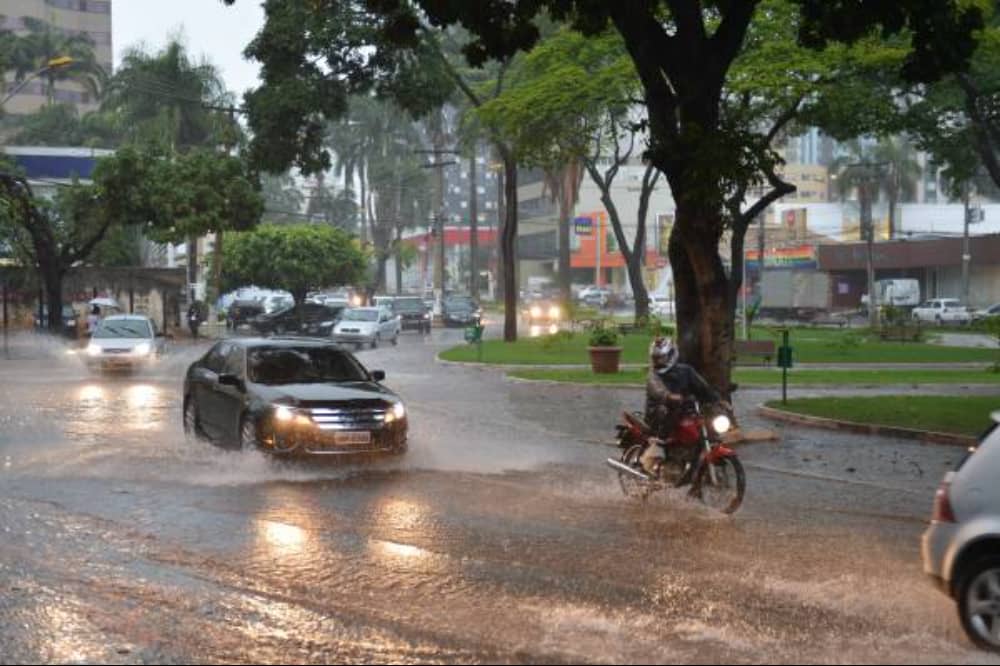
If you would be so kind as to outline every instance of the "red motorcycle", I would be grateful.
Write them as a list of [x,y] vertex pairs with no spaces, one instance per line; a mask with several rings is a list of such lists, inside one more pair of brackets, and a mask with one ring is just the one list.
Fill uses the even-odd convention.
[[[721,413],[713,416],[705,413],[697,400],[684,402],[682,415],[673,433],[665,440],[657,438],[640,415],[624,412],[623,424],[619,425],[617,444],[623,452],[618,460],[610,458],[606,462],[619,473],[619,479],[623,492],[628,496],[645,500],[652,492],[669,487],[677,488],[690,486],[689,496],[726,514],[732,514],[741,507],[746,487],[745,471],[735,452],[722,444],[722,436],[732,428],[732,421],[728,415]],[[643,468],[640,459],[649,446],[661,446],[664,454],[653,475]],[[696,460],[691,461],[691,451],[696,446],[699,452]]]

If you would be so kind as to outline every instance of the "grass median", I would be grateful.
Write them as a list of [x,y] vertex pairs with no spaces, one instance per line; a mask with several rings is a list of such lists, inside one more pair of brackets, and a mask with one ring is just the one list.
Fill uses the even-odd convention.
[[[800,328],[791,330],[791,342],[795,363],[906,363],[939,364],[976,362],[984,363],[997,361],[997,350],[977,348],[951,347],[915,342],[889,342],[880,340],[877,335],[855,330]],[[488,340],[483,343],[483,362],[504,365],[572,365],[589,363],[588,348],[589,336],[585,331],[572,334],[562,332],[556,335],[521,339],[515,343],[505,343],[500,340]],[[646,363],[650,338],[647,334],[633,334],[622,337],[622,364]],[[441,358],[448,361],[477,362],[477,351],[475,345],[460,345],[442,353]],[[781,341],[773,329],[759,329],[754,332],[753,340],[774,339],[778,345]]]
[[[850,386],[923,385],[1000,385],[1000,373],[977,369],[959,370],[888,370],[839,370],[793,369],[789,372],[789,385]],[[587,369],[540,369],[514,369],[508,373],[512,377],[523,379],[599,385],[644,385],[646,378],[646,370],[626,370],[612,375],[598,375]],[[741,386],[779,386],[782,380],[781,371],[777,369],[738,368],[734,371],[733,380]]]
[[787,404],[782,404],[780,400],[767,403],[769,407],[805,415],[873,425],[891,426],[945,433],[974,436],[981,434],[990,425],[990,414],[1000,409],[1000,396],[898,396],[834,398],[810,398],[789,400]]

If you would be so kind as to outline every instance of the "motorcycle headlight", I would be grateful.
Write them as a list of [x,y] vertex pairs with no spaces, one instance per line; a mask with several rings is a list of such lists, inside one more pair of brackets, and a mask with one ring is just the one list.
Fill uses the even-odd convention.
[[549,315],[550,319],[557,320],[561,317],[561,309],[557,306],[552,306],[549,310]]
[[530,311],[531,318],[542,318],[542,309],[537,306],[533,306]]
[[732,425],[731,419],[725,415],[717,415],[712,421],[712,427],[715,432],[721,435],[726,433],[731,429]]
[[102,348],[95,344],[90,344],[87,348],[87,354],[92,357],[99,356],[102,352]]
[[141,343],[133,349],[133,354],[137,356],[145,356],[151,353],[152,348],[149,343]]

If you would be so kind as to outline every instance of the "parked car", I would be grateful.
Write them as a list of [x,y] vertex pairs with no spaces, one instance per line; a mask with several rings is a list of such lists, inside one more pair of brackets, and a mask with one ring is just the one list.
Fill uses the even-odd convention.
[[442,320],[445,326],[465,326],[474,323],[479,322],[482,316],[482,312],[478,303],[470,297],[466,296],[449,296],[442,302]]
[[922,550],[925,571],[938,585],[941,590],[955,600],[962,625],[971,640],[980,647],[1000,653],[1000,482],[1000,411],[991,415],[994,423],[956,470],[946,475],[935,498],[931,525],[923,535]]
[[392,312],[400,318],[401,330],[415,330],[430,334],[432,327],[432,313],[426,306],[422,299],[415,297],[398,297],[392,300]]
[[980,321],[988,318],[1000,316],[1000,302],[989,307],[974,311],[972,314],[973,321]]
[[368,346],[374,349],[383,341],[389,341],[394,345],[398,344],[401,327],[400,319],[392,314],[387,308],[365,307],[363,308],[351,308],[344,311],[338,323],[334,326],[331,336],[334,341],[347,345],[353,345],[358,348]]
[[262,302],[266,313],[273,313],[284,310],[290,307],[294,306],[294,299],[289,295],[272,293],[264,298]]
[[250,327],[253,319],[266,313],[263,305],[260,301],[254,300],[235,300],[230,305],[227,312],[227,324],[232,330],[237,330],[243,327]]
[[157,332],[154,322],[146,316],[136,315],[114,315],[103,319],[95,330],[85,351],[85,360],[88,367],[95,370],[132,370],[149,365],[162,355],[164,348],[164,336]]
[[579,302],[587,305],[593,307],[603,308],[608,306],[613,297],[611,290],[605,287],[598,287],[594,286],[585,288],[579,292],[578,297]]
[[[68,305],[62,305],[62,329],[60,333],[72,339],[78,338],[79,316],[72,306]],[[49,313],[47,305],[42,305],[41,318],[38,312],[35,313],[34,322],[36,330],[42,331],[49,329]]]
[[925,322],[933,322],[941,325],[948,323],[968,324],[973,319],[969,308],[961,304],[959,299],[939,298],[929,300],[913,310],[912,315],[914,320]]
[[662,318],[671,318],[675,317],[675,304],[674,300],[661,295],[650,295],[650,313],[655,316]]
[[325,337],[330,334],[343,309],[331,306],[314,303],[303,303],[302,308],[301,321],[294,305],[275,312],[259,315],[252,320],[251,326],[259,335],[278,335],[293,334],[316,335]]
[[405,452],[407,446],[408,414],[400,397],[380,383],[385,379],[384,371],[369,372],[353,355],[329,342],[311,340],[244,339],[222,340],[187,370],[183,391],[183,418],[185,431],[191,436],[208,438],[219,445],[246,450],[260,450],[282,456],[326,456]]

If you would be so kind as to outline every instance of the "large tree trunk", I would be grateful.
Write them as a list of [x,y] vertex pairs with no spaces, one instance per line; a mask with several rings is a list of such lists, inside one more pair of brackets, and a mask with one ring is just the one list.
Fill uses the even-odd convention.
[[194,236],[190,236],[187,242],[188,280],[189,298],[191,302],[197,301],[196,291],[194,286],[197,282],[198,242],[198,238]]
[[734,326],[730,300],[730,284],[718,253],[719,231],[722,227],[721,212],[712,210],[697,210],[690,201],[677,207],[677,219],[670,239],[669,252],[674,276],[678,342],[682,361],[693,366],[727,398],[731,395],[730,374],[733,357]]
[[402,241],[402,227],[400,225],[396,227],[395,251],[395,291],[398,296],[402,294],[402,279],[403,274],[402,257],[402,252],[403,248]]
[[[560,290],[560,298],[564,304],[568,304],[572,301],[571,284],[570,238],[572,206],[568,194],[563,191],[559,193],[559,216],[558,259],[558,282]],[[567,183],[563,182],[561,188],[566,189]]]
[[62,312],[63,300],[62,288],[64,275],[62,271],[54,268],[49,268],[42,273],[48,307],[48,331],[53,334],[58,334],[62,332],[63,324]]
[[518,230],[517,171],[517,164],[510,150],[505,146],[500,148],[504,166],[505,214],[501,238],[501,258],[503,277],[505,311],[504,330],[504,341],[509,342],[517,341],[518,301],[517,257],[516,249]]

